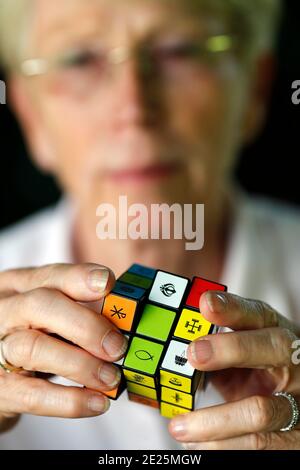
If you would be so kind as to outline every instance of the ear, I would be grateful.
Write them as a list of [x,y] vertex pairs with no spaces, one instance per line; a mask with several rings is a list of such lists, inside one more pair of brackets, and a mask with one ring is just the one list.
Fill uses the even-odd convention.
[[43,122],[41,109],[39,107],[33,92],[24,78],[18,76],[14,76],[9,78],[8,87],[8,91],[10,104],[18,119],[24,134],[24,137],[29,147],[33,159],[40,169],[46,173],[52,173],[54,166],[54,154],[46,128]]
[[250,87],[248,97],[248,102],[244,124],[243,135],[244,133],[244,142],[247,144],[255,140],[263,128],[265,122],[268,106],[270,100],[273,82],[276,71],[276,61],[273,55],[271,54],[265,54],[259,57],[254,63],[253,68],[254,68],[250,82]]

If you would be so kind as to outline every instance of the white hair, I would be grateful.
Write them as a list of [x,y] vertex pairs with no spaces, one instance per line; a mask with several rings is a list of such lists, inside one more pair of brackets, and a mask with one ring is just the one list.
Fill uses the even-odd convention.
[[6,68],[10,68],[14,67],[22,61],[26,47],[26,40],[28,36],[28,23],[35,0],[0,0],[0,63]]
[[[263,49],[269,49],[272,47],[280,16],[281,6],[281,0],[198,0],[200,5],[202,1],[211,10],[215,10],[228,15],[232,14],[236,15],[235,23],[240,25],[240,27],[248,30],[250,36],[247,41],[255,51],[260,51]],[[35,4],[36,0],[0,0],[0,62],[5,68],[10,69],[17,66],[25,58],[28,37],[29,23]]]

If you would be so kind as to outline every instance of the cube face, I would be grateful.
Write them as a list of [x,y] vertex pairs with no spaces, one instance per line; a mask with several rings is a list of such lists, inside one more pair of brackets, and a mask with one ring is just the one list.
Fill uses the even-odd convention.
[[161,358],[164,347],[163,345],[147,340],[140,338],[136,336],[133,339],[129,347],[124,363],[124,368],[132,369],[135,371],[150,375],[155,375]]
[[208,290],[227,290],[226,286],[197,277],[193,278],[192,285],[189,279],[170,273],[153,269],[134,263],[117,281],[114,288],[104,300],[102,314],[118,327],[129,339],[129,344],[125,357],[115,364],[122,368],[122,381],[118,388],[105,394],[113,399],[117,399],[123,389],[127,387],[129,401],[146,405],[160,410],[162,416],[169,418],[190,412],[194,407],[196,389],[204,383],[205,379],[204,373],[193,368],[187,358],[187,349],[190,342],[214,332],[216,328],[204,318],[199,310],[199,300],[202,293]]
[[132,299],[113,294],[110,294],[105,298],[102,310],[102,314],[110,320],[114,324],[120,329],[126,331],[131,331],[135,315],[137,308],[138,302]]
[[192,394],[189,394],[177,391],[173,389],[162,387],[161,390],[161,399],[162,401],[191,410],[193,409],[194,403],[194,398]]
[[171,419],[178,415],[183,414],[189,413],[189,410],[178,406],[163,402],[161,402],[161,415],[166,418]]
[[152,284],[153,280],[133,273],[125,272],[119,279],[119,281],[131,285],[141,288],[146,289],[150,288]]
[[130,382],[127,382],[127,391],[143,397],[149,398],[153,400],[157,400],[158,398],[156,389],[150,388],[145,386]]
[[172,388],[172,389],[188,393],[191,393],[192,389],[192,379],[164,370],[160,370],[160,382],[161,386]]
[[155,388],[156,383],[154,378],[143,374],[138,374],[140,373],[136,372],[130,370],[124,369],[124,375],[127,381],[128,381],[142,385],[152,388]]
[[202,313],[195,311],[186,308],[182,310],[178,323],[174,332],[174,337],[175,337],[189,341],[193,341],[201,337],[205,336],[209,334],[212,326],[212,324],[205,319],[201,314]]
[[136,333],[157,340],[165,342],[167,340],[173,325],[176,315],[174,311],[169,310],[150,304],[146,304],[136,331]]
[[128,399],[131,401],[147,406],[157,409],[159,409],[160,405],[158,401],[135,394],[131,392],[128,392]]
[[188,361],[187,356],[187,352],[188,344],[178,341],[172,340],[170,343],[164,358],[161,368],[176,374],[176,373],[184,376],[188,378],[192,378],[194,374],[195,370]]
[[204,279],[198,277],[194,277],[193,279],[191,288],[189,294],[185,303],[186,305],[194,308],[199,309],[199,304],[201,296],[203,293],[211,290],[216,291],[225,291],[227,290],[226,286]]
[[162,271],[158,271],[154,280],[149,296],[149,300],[156,303],[161,304],[164,306],[170,307],[175,309],[179,308],[183,299],[189,282],[188,279],[184,278],[168,273]]

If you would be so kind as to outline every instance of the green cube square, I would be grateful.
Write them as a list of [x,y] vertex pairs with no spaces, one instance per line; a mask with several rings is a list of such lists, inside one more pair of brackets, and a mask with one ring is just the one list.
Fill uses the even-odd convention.
[[129,347],[124,363],[123,367],[132,369],[136,371],[143,372],[147,374],[154,375],[156,374],[158,365],[163,352],[164,346],[160,344],[137,337],[134,337]]
[[139,323],[137,329],[137,333],[148,337],[162,341],[166,341],[168,337],[176,316],[176,313],[172,311],[153,305],[147,304],[144,309]]
[[118,279],[119,281],[132,285],[146,289],[150,288],[152,284],[153,280],[148,278],[143,277],[132,273],[126,272]]

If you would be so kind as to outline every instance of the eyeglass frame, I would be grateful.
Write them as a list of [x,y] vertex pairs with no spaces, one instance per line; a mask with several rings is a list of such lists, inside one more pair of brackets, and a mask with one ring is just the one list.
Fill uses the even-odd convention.
[[[26,77],[34,77],[46,75],[53,70],[59,65],[63,66],[62,62],[68,58],[66,56],[63,60],[61,57],[57,57],[53,59],[37,58],[26,59],[20,63],[19,72]],[[234,50],[236,45],[236,36],[233,34],[220,34],[216,35],[212,35],[204,41],[204,46],[202,52],[212,54],[212,56],[216,56],[218,54],[223,54]],[[130,47],[120,46],[105,50],[106,56],[106,60],[108,60],[109,65],[120,65],[128,61],[132,56],[132,51]],[[101,47],[96,46],[89,51],[97,52]],[[73,53],[79,51],[74,48],[70,55]]]

